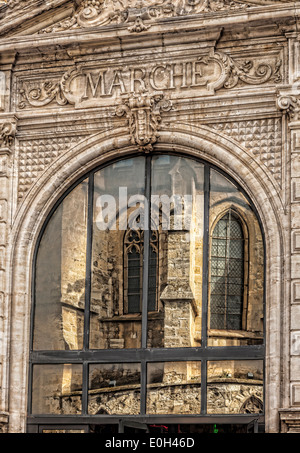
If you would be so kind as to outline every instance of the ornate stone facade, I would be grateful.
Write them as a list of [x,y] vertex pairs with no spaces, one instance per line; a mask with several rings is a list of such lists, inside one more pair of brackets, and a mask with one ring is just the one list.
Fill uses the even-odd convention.
[[[261,220],[266,250],[265,277],[265,307],[266,358],[264,407],[267,432],[298,432],[300,412],[300,102],[299,24],[300,3],[290,0],[175,0],[123,1],[101,0],[6,0],[0,4],[0,431],[26,432],[31,317],[32,267],[35,247],[45,220],[61,196],[77,181],[97,166],[130,155],[150,156],[153,151],[179,153],[199,158],[221,169],[238,182],[251,199]],[[160,344],[163,335],[177,346],[191,346],[191,339],[181,333],[193,327],[193,347],[199,345],[200,318],[197,309],[197,298],[202,289],[191,277],[189,286],[182,286],[181,309],[184,304],[185,320],[179,323],[171,284],[165,286],[161,299],[168,317],[163,328],[160,317],[151,319],[151,341]],[[237,391],[246,397],[236,405],[227,404],[228,413],[234,413],[236,407],[248,413],[261,410],[262,389],[260,380],[225,382],[220,376],[209,384],[209,404],[217,406]],[[103,408],[122,407],[123,388],[111,397],[111,388],[94,391],[90,404],[94,411],[100,410],[97,404],[101,395]],[[108,295],[115,274],[109,266],[120,259],[119,250],[106,253],[105,271],[99,266],[99,283]],[[192,259],[191,272],[197,273],[198,263],[179,235],[173,250],[171,235],[165,256],[176,270],[175,253],[181,240],[180,259]],[[158,407],[161,399],[173,405],[171,382],[158,386],[153,384],[149,392],[149,404]],[[197,411],[199,405],[197,384],[189,382],[190,389],[182,383],[175,384],[183,390],[177,404],[183,408],[191,395]],[[49,403],[77,408],[78,398],[77,392],[66,388],[61,400]],[[68,347],[74,350],[73,338],[74,318],[66,308],[64,317]],[[256,267],[262,275],[262,239],[256,235]],[[81,290],[72,279],[65,284],[65,292],[76,299]],[[112,334],[114,327],[107,322],[112,350],[123,346],[124,341]],[[131,387],[129,400],[136,413],[138,387]],[[264,317],[253,303],[251,314],[253,325]],[[194,251],[203,246],[195,234],[193,238]],[[255,276],[252,272],[249,287],[255,288]],[[129,333],[124,326],[124,335],[129,343]],[[165,273],[166,281],[172,274],[169,268]],[[178,320],[176,336],[171,329]],[[74,241],[74,255],[80,242]],[[255,238],[256,227],[248,235]]]

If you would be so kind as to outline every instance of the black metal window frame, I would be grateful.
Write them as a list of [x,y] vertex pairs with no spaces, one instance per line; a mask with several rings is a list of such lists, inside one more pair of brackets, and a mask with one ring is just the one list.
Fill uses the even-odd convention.
[[[264,234],[261,221],[258,212],[247,194],[225,171],[201,159],[190,156],[188,154],[167,152],[162,153],[154,152],[145,157],[145,197],[150,200],[151,190],[151,162],[152,156],[161,154],[180,156],[196,160],[204,165],[204,212],[202,294],[202,338],[200,347],[176,348],[147,348],[147,331],[148,315],[147,308],[149,257],[151,235],[149,227],[144,231],[144,252],[142,296],[142,328],[141,349],[109,349],[105,350],[89,349],[89,331],[90,309],[91,279],[91,269],[93,226],[94,174],[101,169],[121,160],[132,158],[138,156],[130,154],[122,158],[112,160],[101,166],[96,167],[73,184],[55,204],[49,213],[40,232],[35,249],[32,266],[32,290],[31,333],[29,363],[28,394],[28,413],[27,417],[28,431],[33,432],[41,425],[70,426],[90,424],[115,424],[123,420],[137,420],[142,423],[168,423],[197,424],[201,423],[248,424],[254,421],[264,423],[264,411],[260,414],[207,414],[207,362],[212,361],[235,360],[259,360],[263,361],[264,378],[265,382],[265,315],[264,319],[264,335],[263,344],[259,345],[235,346],[224,346],[212,347],[207,345],[209,288],[209,248],[210,235],[209,228],[210,194],[210,170],[214,169],[233,183],[243,194],[251,206],[259,223],[262,233],[264,253],[264,296],[263,305],[265,314],[265,261],[266,251]],[[84,332],[83,349],[77,350],[52,351],[46,350],[33,350],[34,309],[35,305],[35,266],[40,242],[47,225],[53,214],[62,201],[79,183],[88,178],[88,208],[86,274],[85,291]],[[179,361],[201,361],[201,410],[200,414],[182,415],[150,415],[146,413],[147,371],[147,363],[160,362],[175,362]],[[122,363],[137,363],[141,363],[141,399],[140,414],[128,416],[114,415],[92,415],[88,413],[89,364]],[[32,414],[32,379],[34,366],[44,364],[81,364],[83,373],[82,388],[82,415],[38,414]],[[149,226],[150,212],[145,223]],[[265,400],[265,384],[263,399]]]

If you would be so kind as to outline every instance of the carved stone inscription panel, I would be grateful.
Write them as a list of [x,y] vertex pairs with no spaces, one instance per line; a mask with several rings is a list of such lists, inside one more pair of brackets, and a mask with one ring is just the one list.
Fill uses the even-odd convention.
[[81,65],[71,68],[60,76],[54,75],[50,78],[48,74],[37,78],[31,76],[30,79],[21,76],[18,80],[18,94],[17,109],[22,110],[34,107],[73,105],[77,108],[99,107],[114,104],[115,98],[119,96],[135,92],[163,92],[170,97],[179,98],[188,98],[198,96],[209,96],[221,89],[229,90],[238,87],[260,86],[264,84],[269,84],[273,85],[282,82],[281,67],[282,63],[279,53],[268,56],[263,55],[253,56],[252,59],[240,57],[234,59],[226,53],[219,51],[210,51],[206,54],[200,55],[192,55],[188,58],[183,56],[171,57],[158,61],[148,61],[140,65],[124,61],[121,67],[116,63],[95,66]]

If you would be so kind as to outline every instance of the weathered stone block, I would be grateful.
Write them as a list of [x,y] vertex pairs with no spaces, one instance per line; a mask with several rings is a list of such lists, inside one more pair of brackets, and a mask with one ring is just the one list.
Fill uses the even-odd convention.
[[291,337],[291,354],[294,355],[300,356],[300,331],[296,331],[298,332],[292,332]]
[[291,356],[291,380],[294,381],[300,381],[300,356]]
[[292,384],[291,387],[291,404],[294,406],[300,406],[300,385],[298,384]]

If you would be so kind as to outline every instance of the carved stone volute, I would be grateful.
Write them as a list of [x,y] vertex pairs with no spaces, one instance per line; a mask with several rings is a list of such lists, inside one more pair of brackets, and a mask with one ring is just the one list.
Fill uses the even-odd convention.
[[11,149],[14,143],[15,136],[16,130],[16,126],[15,122],[4,121],[0,121],[0,149]]

